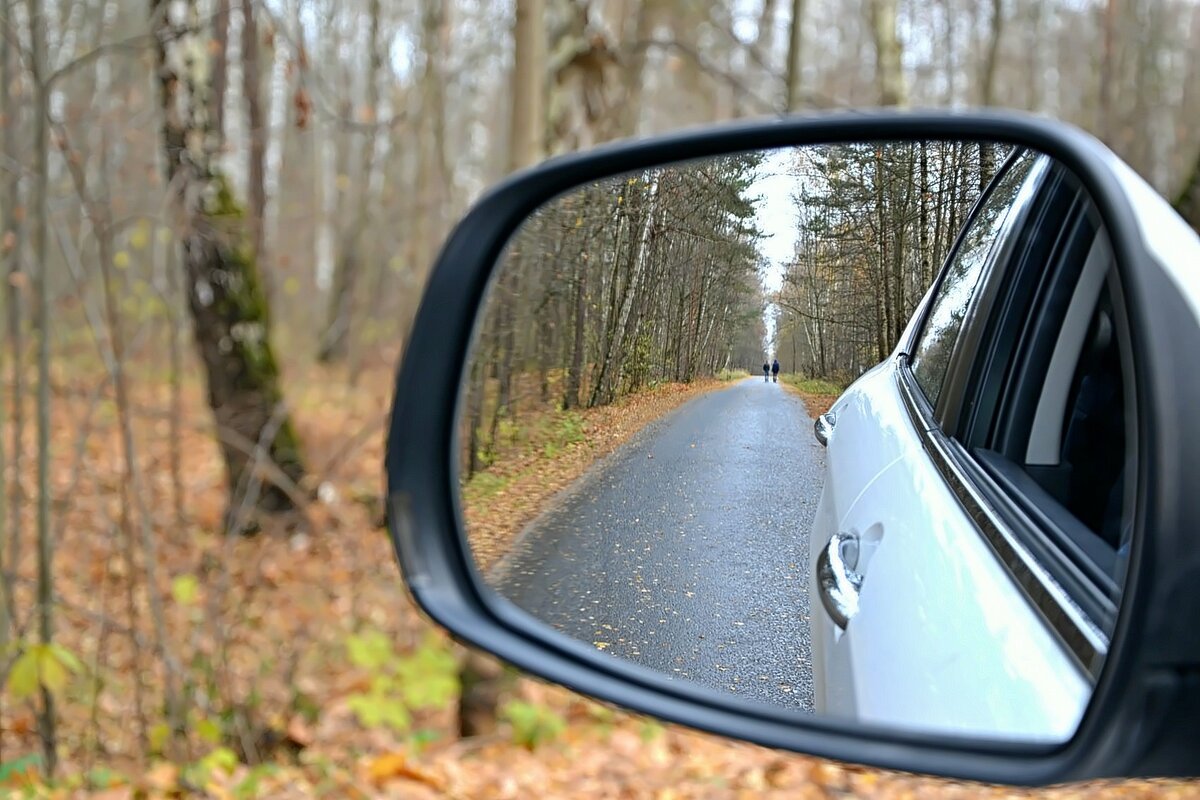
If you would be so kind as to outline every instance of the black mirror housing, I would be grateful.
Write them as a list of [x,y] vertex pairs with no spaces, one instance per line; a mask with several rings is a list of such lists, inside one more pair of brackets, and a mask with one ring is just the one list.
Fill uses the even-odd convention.
[[[1200,427],[1194,412],[1200,397],[1200,370],[1194,368],[1200,337],[1187,301],[1155,261],[1146,215],[1114,156],[1095,139],[1069,126],[1018,113],[868,113],[839,114],[717,126],[659,138],[610,145],[587,153],[561,157],[507,179],[479,201],[451,235],[433,268],[398,375],[386,453],[390,533],[405,577],[417,601],[432,618],[463,639],[537,675],[592,696],[685,725],[773,747],[883,767],[983,781],[1035,785],[1097,777],[1200,774],[1200,553],[1194,533],[1200,521]],[[810,720],[680,682],[601,656],[583,643],[554,638],[492,597],[474,570],[457,501],[456,414],[462,375],[447,365],[464,365],[489,279],[512,233],[540,204],[580,184],[665,163],[763,148],[877,139],[994,141],[1032,148],[1061,161],[1090,192],[1107,228],[1134,326],[1139,415],[1138,434],[1148,456],[1139,460],[1139,504],[1125,590],[1106,663],[1080,727],[1069,741],[1054,746],[966,740],[872,728],[823,718]],[[819,424],[815,434],[823,444],[833,423]]]

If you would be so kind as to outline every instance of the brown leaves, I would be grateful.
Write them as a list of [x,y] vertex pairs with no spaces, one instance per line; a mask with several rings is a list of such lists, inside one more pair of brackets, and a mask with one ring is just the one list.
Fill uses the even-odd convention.
[[292,102],[295,113],[295,121],[296,127],[300,130],[306,129],[310,118],[313,107],[313,103],[306,89],[302,86],[298,86],[293,94]]
[[368,762],[366,770],[369,779],[376,787],[380,787],[392,781],[401,780],[410,781],[424,784],[439,791],[444,791],[444,782],[437,776],[427,771],[413,766],[404,752],[393,752],[381,755]]
[[[214,744],[196,734],[220,718],[217,709],[236,708],[241,729],[225,732],[232,750],[263,765],[236,763],[212,770],[199,790],[212,797],[329,798],[413,797],[500,798],[827,798],[1024,798],[1034,793],[857,768],[736,743],[615,711],[559,688],[522,679],[510,692],[524,703],[566,721],[566,727],[529,748],[516,742],[514,717],[502,722],[494,735],[457,741],[454,709],[414,712],[412,737],[360,725],[347,701],[372,683],[346,656],[347,637],[365,628],[380,630],[399,654],[412,651],[432,629],[408,600],[387,537],[371,529],[363,490],[376,484],[383,451],[382,430],[334,474],[317,476],[335,489],[311,509],[316,529],[300,538],[271,523],[256,540],[219,537],[224,506],[222,463],[208,429],[202,384],[189,378],[184,398],[183,460],[187,519],[173,518],[169,480],[148,480],[145,501],[158,545],[159,591],[166,605],[167,649],[190,686],[213,685],[213,694],[195,694],[187,744],[195,760],[213,752]],[[55,560],[60,644],[79,655],[89,671],[69,686],[61,702],[62,776],[80,779],[85,762],[114,774],[108,797],[177,797],[188,769],[138,750],[131,671],[136,659],[126,627],[136,625],[143,649],[136,661],[147,674],[145,707],[156,706],[150,724],[159,724],[163,669],[155,668],[143,559],[129,572],[113,534],[122,469],[112,408],[89,409],[94,376],[66,362],[59,364],[64,388],[54,402],[54,484],[60,493],[61,537]],[[578,415],[581,438],[569,437],[554,459],[541,447],[508,453],[508,485],[467,509],[474,536],[491,524],[504,531],[644,426],[712,385],[669,386]],[[384,364],[352,390],[324,370],[289,370],[297,424],[313,464],[329,464],[345,442],[378,418],[393,374]],[[170,441],[157,413],[170,399],[160,384],[144,379],[133,384],[139,458],[147,476],[159,475],[170,459]],[[1179,798],[1200,796],[1194,782],[1093,783],[1049,790],[1049,798]],[[39,751],[36,728],[26,705],[8,702],[3,706],[4,761]],[[81,419],[96,426],[83,450],[83,464],[73,462]],[[123,603],[130,580],[140,616],[132,624]],[[84,691],[94,663],[102,685]],[[32,608],[20,582],[17,609]],[[23,576],[33,575],[29,552],[20,567]]]

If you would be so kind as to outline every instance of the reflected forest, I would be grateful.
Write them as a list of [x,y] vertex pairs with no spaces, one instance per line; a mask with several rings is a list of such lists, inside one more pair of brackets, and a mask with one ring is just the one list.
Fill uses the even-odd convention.
[[460,434],[464,480],[487,467],[527,420],[551,408],[566,411],[602,406],[655,385],[760,373],[764,361],[780,360],[783,372],[843,386],[888,354],[938,271],[977,198],[1008,155],[1008,146],[962,142],[866,142],[748,153],[656,168],[599,182],[561,196],[532,215],[510,242],[486,300],[469,366]]

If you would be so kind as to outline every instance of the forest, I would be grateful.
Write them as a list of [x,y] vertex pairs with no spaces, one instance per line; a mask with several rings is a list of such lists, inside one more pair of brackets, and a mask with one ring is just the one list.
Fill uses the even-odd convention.
[[794,198],[799,222],[795,258],[788,264],[774,302],[775,346],[786,369],[844,385],[890,354],[915,309],[938,272],[974,204],[1011,149],[997,145],[962,142],[872,143],[814,149],[796,160],[795,171],[803,177],[802,191]]
[[[571,794],[733,796],[742,791],[953,794],[955,784],[851,768],[717,740],[624,713],[526,679],[452,641],[410,604],[383,529],[381,461],[392,379],[429,270],[449,229],[488,185],[547,156],[705,123],[870,106],[1015,108],[1066,120],[1096,135],[1200,227],[1200,5],[1194,0],[504,0],[0,0],[0,790],[39,796],[314,796]],[[464,513],[468,520],[512,530],[552,491],[645,423],[775,349],[789,373],[844,382],[878,359],[914,307],[982,183],[1005,154],[941,142],[807,152],[790,165],[797,185],[795,245],[782,263],[769,260],[753,183],[766,167],[752,156],[630,175],[561,198],[530,219],[507,253],[464,394]],[[1185,784],[1088,788],[1092,792],[1195,791]]]
[[536,387],[536,402],[556,401],[564,410],[600,406],[653,384],[690,381],[754,362],[763,355],[763,293],[756,274],[761,258],[756,248],[753,198],[748,195],[760,157],[745,155],[667,167],[605,181],[567,194],[537,211],[515,235],[497,271],[480,326],[482,333],[471,358],[466,399],[466,478],[472,477],[494,445],[500,420],[516,418],[515,386]]
[[[784,371],[844,386],[890,352],[946,256],[973,205],[1011,149],[988,142],[864,142],[759,152],[683,163],[613,179],[575,190],[539,209],[514,235],[492,281],[469,365],[461,431],[463,478],[468,480],[495,460],[502,435],[516,437],[524,418],[551,407],[592,409],[659,384],[758,372],[760,363],[780,358]],[[794,208],[786,231],[767,230],[765,194],[783,187]],[[760,246],[765,239],[783,234],[795,243],[785,261],[773,263]],[[777,168],[785,182],[766,184],[762,177]]]

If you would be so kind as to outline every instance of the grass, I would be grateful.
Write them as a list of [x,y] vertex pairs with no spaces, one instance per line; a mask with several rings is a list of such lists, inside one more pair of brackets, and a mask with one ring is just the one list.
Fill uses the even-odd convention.
[[726,382],[743,379],[751,375],[748,371],[740,369],[723,369],[716,375],[716,379],[723,382]]
[[463,488],[464,499],[468,502],[475,500],[482,500],[494,495],[503,489],[518,476],[514,475],[500,475],[483,470],[476,473],[466,484]]
[[815,395],[823,395],[837,397],[844,391],[844,387],[826,380],[814,378],[804,378],[796,373],[782,375],[784,382],[793,386],[802,392]]
[[802,396],[809,414],[814,417],[828,410],[845,389],[840,385],[823,379],[807,378],[795,373],[785,373],[780,376],[783,384]]

